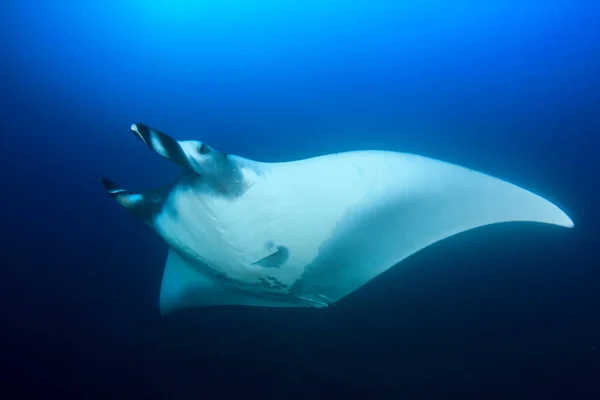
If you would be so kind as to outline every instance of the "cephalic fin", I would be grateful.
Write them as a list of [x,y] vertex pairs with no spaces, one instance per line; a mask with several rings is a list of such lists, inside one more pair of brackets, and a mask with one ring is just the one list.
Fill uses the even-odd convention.
[[152,150],[163,157],[168,159],[187,169],[192,168],[184,150],[179,142],[168,135],[155,129],[151,128],[143,124],[137,123],[131,125],[131,131]]
[[163,198],[162,191],[158,190],[146,191],[129,191],[122,188],[114,182],[104,177],[101,180],[106,191],[110,197],[137,217],[145,221],[150,221],[154,215],[160,211],[163,203]]

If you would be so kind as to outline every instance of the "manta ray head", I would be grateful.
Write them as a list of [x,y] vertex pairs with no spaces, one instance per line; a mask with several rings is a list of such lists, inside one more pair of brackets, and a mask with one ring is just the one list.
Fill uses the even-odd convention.
[[246,189],[246,182],[243,176],[242,165],[238,162],[242,159],[217,150],[203,142],[195,140],[178,141],[166,134],[140,123],[131,125],[131,131],[149,147],[158,154],[178,164],[188,171],[196,174],[202,178],[202,182],[209,187],[216,193],[228,196],[238,196]]
[[226,154],[215,149],[203,142],[195,140],[179,141],[160,131],[143,124],[138,123],[131,125],[131,131],[154,152],[184,168],[183,174],[169,185],[160,189],[144,191],[129,191],[122,189],[115,183],[105,178],[101,179],[105,188],[111,197],[124,207],[143,220],[150,221],[152,217],[161,211],[165,198],[173,187],[179,185],[186,185],[197,189],[198,194],[202,193],[210,195],[237,197],[246,189],[248,181],[244,178],[243,169],[239,162],[240,158]]
[[234,167],[228,158],[227,154],[216,150],[203,142],[195,140],[178,141],[166,134],[143,124],[138,123],[131,126],[131,131],[151,149],[160,155],[176,163],[185,168],[195,172],[201,175],[206,179],[213,181],[222,180],[225,174]]

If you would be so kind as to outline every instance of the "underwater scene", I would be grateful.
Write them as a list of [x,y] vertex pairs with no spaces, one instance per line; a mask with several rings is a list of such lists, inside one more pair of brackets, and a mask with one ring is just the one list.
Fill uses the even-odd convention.
[[0,4],[0,221],[2,398],[123,399],[600,399],[600,2],[589,0],[474,1],[208,0],[6,0]]

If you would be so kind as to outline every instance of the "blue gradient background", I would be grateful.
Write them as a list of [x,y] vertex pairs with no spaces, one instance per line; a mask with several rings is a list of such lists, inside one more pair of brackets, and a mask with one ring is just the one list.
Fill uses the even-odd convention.
[[[325,1],[77,1],[7,0],[0,4],[0,157],[2,260],[2,351],[8,387],[89,398],[94,395],[157,398],[212,398],[245,395],[285,398],[317,398],[354,395],[372,398],[550,398],[597,398],[600,394],[600,354],[592,349],[600,334],[600,278],[598,188],[600,181],[600,3],[591,1]],[[412,152],[461,164],[524,186],[559,204],[575,220],[575,230],[522,224],[489,227],[456,236],[414,256],[328,310],[195,309],[160,318],[155,308],[167,245],[104,195],[99,179],[103,174],[129,188],[155,187],[172,178],[178,169],[146,149],[128,130],[132,122],[142,122],[182,139],[202,139],[220,150],[266,161],[282,161],[354,149],[382,149]]]

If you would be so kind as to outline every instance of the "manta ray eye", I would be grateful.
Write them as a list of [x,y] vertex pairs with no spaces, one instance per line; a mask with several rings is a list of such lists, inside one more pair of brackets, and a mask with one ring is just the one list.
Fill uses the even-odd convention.
[[199,144],[198,151],[199,153],[205,155],[203,154],[208,154],[210,151],[211,150],[210,147],[203,143],[200,146]]

